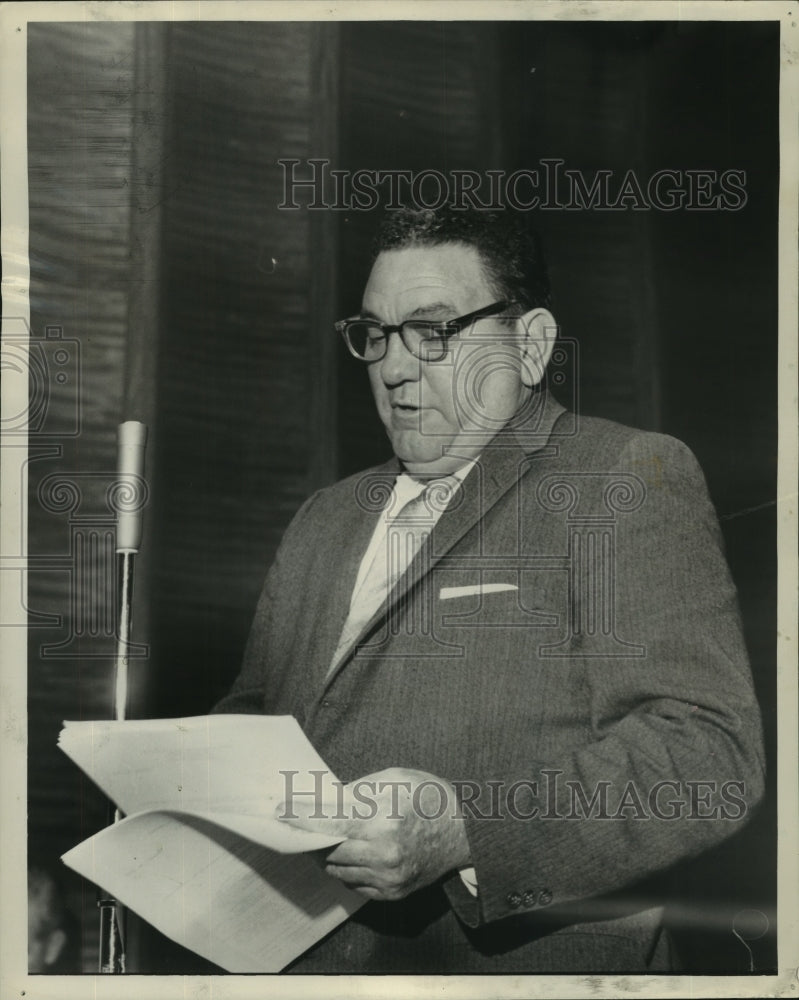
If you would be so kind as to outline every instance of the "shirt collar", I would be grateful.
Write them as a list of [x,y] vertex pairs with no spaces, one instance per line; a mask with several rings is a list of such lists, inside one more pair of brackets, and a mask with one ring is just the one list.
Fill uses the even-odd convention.
[[412,500],[419,496],[425,489],[435,484],[447,483],[453,490],[462,483],[470,471],[477,464],[479,457],[470,460],[449,475],[420,480],[403,471],[397,475],[393,488],[393,495],[387,508],[396,513]]

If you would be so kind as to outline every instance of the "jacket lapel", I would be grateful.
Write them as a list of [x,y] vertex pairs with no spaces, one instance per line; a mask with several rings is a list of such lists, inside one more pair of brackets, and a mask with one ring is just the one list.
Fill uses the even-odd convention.
[[[321,593],[322,605],[315,619],[314,662],[313,672],[316,684],[322,685],[348,613],[352,594],[360,565],[376,525],[379,511],[380,498],[388,495],[399,471],[399,464],[395,458],[379,467],[374,468],[347,486],[347,493],[342,499],[338,512],[341,519],[336,525],[336,531],[328,535],[320,570],[320,581],[325,569],[329,569],[333,583]],[[366,491],[366,497],[359,497],[361,489]]]
[[547,446],[555,421],[565,408],[545,395],[534,412],[508,424],[489,444],[463,482],[461,503],[456,502],[444,511],[432,532],[425,551],[419,553],[407,572],[390,594],[375,618],[383,618],[391,606],[396,603],[459,542],[518,481],[527,470],[529,456]]

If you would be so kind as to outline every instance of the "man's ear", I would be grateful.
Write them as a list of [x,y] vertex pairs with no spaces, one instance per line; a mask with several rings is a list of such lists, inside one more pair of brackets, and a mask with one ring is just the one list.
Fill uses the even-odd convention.
[[521,375],[523,384],[531,389],[541,382],[550,359],[557,334],[557,324],[552,314],[546,308],[536,308],[529,311],[517,320],[521,341]]

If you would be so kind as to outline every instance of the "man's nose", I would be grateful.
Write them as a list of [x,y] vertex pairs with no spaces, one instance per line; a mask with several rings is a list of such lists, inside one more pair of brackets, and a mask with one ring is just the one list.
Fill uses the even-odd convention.
[[410,353],[401,338],[398,331],[393,331],[387,335],[386,353],[383,359],[379,362],[381,377],[385,384],[389,386],[396,385],[405,381],[418,381],[420,360]]

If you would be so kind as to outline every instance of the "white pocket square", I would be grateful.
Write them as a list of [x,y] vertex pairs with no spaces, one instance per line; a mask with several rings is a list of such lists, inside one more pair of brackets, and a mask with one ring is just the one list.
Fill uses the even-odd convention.
[[449,587],[441,587],[439,595],[439,599],[444,600],[469,596],[481,595],[510,591],[518,591],[518,585],[507,583],[488,583]]

